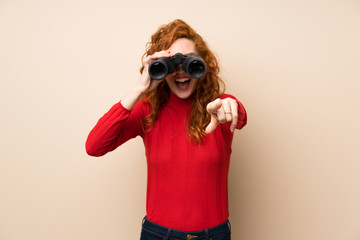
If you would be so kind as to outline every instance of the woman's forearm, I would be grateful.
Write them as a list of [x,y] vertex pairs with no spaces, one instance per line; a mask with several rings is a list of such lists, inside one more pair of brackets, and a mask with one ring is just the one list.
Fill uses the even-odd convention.
[[142,90],[137,86],[131,90],[127,95],[126,97],[121,100],[122,105],[126,108],[126,109],[131,110],[135,105],[141,98],[144,94]]

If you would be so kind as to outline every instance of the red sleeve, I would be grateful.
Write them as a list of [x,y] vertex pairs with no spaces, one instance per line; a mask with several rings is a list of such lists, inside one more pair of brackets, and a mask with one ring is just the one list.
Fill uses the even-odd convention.
[[140,122],[145,117],[144,110],[144,103],[140,100],[134,107],[131,111],[127,109],[119,102],[112,106],[111,109],[100,118],[95,126],[91,131],[88,136],[86,143],[86,150],[89,155],[94,156],[102,156],[108,152],[112,151],[125,142],[130,139],[142,134],[142,130]]
[[[242,129],[247,123],[247,114],[245,109],[243,105],[238,99],[233,96],[229,94],[224,94],[219,98],[223,99],[227,98],[231,98],[235,100],[238,104],[238,122],[236,128],[237,129]],[[231,123],[228,123],[229,127]]]

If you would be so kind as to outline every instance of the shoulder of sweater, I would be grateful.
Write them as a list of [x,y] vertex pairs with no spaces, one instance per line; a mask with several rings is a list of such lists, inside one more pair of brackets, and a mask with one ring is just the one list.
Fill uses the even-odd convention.
[[149,97],[147,96],[145,96],[140,99],[140,100],[144,101],[148,100]]
[[142,97],[136,104],[137,106],[142,108],[142,109],[146,111],[150,111],[150,104],[147,102],[145,101],[149,99],[148,98],[147,96],[144,97]]
[[134,105],[142,106],[143,107],[149,105],[151,105],[147,102],[145,101],[149,99],[148,98],[147,96],[140,98],[136,104]]

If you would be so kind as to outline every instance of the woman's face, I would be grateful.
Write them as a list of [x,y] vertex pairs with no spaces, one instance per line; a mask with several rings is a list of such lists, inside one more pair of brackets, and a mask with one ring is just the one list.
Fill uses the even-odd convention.
[[[185,99],[191,96],[194,91],[195,91],[197,79],[190,78],[190,76],[183,70],[181,64],[174,69],[176,70],[172,73],[167,75],[165,79],[171,90],[174,94],[180,98]],[[177,53],[181,53],[185,55],[192,53],[196,53],[195,43],[191,40],[184,38],[180,38],[173,43],[168,50],[170,51],[171,57]]]

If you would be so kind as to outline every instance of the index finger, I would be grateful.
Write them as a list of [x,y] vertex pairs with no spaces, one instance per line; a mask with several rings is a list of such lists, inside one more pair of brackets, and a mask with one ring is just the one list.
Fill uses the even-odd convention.
[[157,59],[161,58],[162,57],[170,57],[170,52],[166,50],[162,50],[162,51],[157,52],[151,55],[144,56],[142,60],[144,66],[146,66],[150,65],[150,63]]
[[162,50],[162,51],[157,52],[151,55],[151,58],[152,60],[157,59],[163,57],[170,57],[171,55],[170,56],[170,51],[166,50]]
[[217,99],[211,102],[207,105],[206,110],[210,113],[216,113],[218,109],[220,109],[222,105],[221,101],[218,97]]

